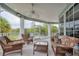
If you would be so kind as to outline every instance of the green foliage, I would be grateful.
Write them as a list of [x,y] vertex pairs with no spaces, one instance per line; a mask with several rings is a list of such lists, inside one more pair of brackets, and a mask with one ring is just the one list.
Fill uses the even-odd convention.
[[41,26],[41,34],[46,35],[48,34],[48,28],[47,24],[43,24],[43,26]]
[[0,33],[7,33],[11,31],[11,27],[8,21],[4,18],[0,17]]
[[54,25],[52,25],[51,30],[51,32],[56,33],[58,31],[56,26]]
[[13,40],[18,40],[19,32],[20,32],[20,28],[15,28],[17,29],[12,29],[8,36],[10,39],[10,40],[15,41]]
[[34,31],[37,32],[39,32],[39,27],[41,26],[36,26],[38,27],[35,27]]
[[[34,32],[39,33],[39,28],[40,30],[40,34],[43,35],[47,35],[48,33],[48,25],[44,23],[43,26],[39,25],[36,26],[28,29],[26,29],[27,33],[33,33]],[[56,26],[54,25],[51,26],[51,31],[52,33],[56,33],[58,30]]]
[[17,33],[19,33],[20,29],[18,28],[14,29],[12,29],[12,32]]
[[25,30],[26,33],[39,33],[43,35],[47,35],[48,31],[48,30],[47,26],[48,28],[47,24],[43,24],[43,26],[39,25],[37,25],[34,27],[33,27],[26,29]]
[[[25,29],[25,31],[27,34],[30,33],[40,33],[42,35],[48,35],[48,25],[44,23],[43,26],[39,25],[34,26],[36,27],[30,27],[32,28]],[[51,32],[56,33],[58,31],[56,26],[54,25],[52,25],[51,28]]]
[[29,33],[33,33],[34,32],[34,28],[29,28],[24,30],[26,31],[25,32]]

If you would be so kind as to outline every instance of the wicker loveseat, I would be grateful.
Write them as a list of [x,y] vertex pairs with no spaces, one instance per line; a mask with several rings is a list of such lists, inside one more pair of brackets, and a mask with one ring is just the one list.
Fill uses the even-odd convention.
[[62,36],[60,45],[57,41],[58,40],[55,36],[54,39],[54,41],[52,41],[52,47],[55,54],[56,55],[66,55],[66,53],[71,53],[69,54],[73,55],[73,48],[75,44],[79,43],[79,39],[74,37],[66,36]]

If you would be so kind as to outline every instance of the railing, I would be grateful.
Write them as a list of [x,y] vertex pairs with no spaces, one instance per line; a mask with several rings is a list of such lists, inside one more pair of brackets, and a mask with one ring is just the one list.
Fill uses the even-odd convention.
[[8,33],[0,33],[0,36],[8,36],[10,34]]
[[[12,32],[8,33],[0,33],[0,36],[8,36],[11,40],[15,40],[19,39],[20,34],[18,33],[20,32],[15,33],[17,32]],[[39,35],[39,32],[38,35],[35,35],[33,34],[29,36],[34,36],[34,38],[40,38],[42,40],[49,38],[48,35],[41,35],[43,34]]]

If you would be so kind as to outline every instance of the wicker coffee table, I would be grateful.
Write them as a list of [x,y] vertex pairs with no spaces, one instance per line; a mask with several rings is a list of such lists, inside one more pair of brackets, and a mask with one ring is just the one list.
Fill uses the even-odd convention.
[[35,43],[34,41],[33,53],[34,55],[36,51],[39,52],[47,53],[47,57],[48,55],[48,41],[36,41]]

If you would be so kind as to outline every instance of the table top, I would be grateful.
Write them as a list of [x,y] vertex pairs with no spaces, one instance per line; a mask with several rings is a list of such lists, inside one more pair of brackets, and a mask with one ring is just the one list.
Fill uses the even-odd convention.
[[37,41],[33,44],[40,45],[48,45],[48,42],[46,41]]

